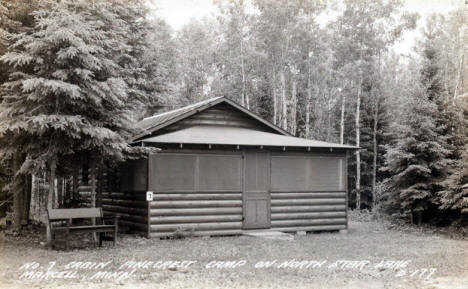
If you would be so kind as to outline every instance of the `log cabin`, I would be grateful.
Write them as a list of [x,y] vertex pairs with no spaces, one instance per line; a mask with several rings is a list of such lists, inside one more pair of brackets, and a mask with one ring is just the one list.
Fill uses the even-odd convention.
[[[181,234],[200,236],[241,234],[247,230],[274,230],[282,232],[344,230],[348,228],[347,213],[347,154],[357,148],[353,146],[325,142],[295,137],[288,132],[264,119],[228,98],[218,97],[143,119],[137,124],[142,133],[134,137],[132,145],[158,147],[160,151],[143,159],[126,162],[121,169],[121,191],[117,193],[104,193],[101,203],[106,212],[120,215],[121,220],[125,226],[150,238],[159,238],[175,236]],[[147,192],[152,192],[152,200],[147,200]]]

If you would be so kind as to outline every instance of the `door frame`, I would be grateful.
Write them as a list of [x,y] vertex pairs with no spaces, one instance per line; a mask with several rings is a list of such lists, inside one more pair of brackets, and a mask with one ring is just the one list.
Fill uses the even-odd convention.
[[[267,229],[271,228],[271,156],[270,151],[264,150],[243,150],[242,155],[242,160],[243,158],[242,165],[242,229],[244,230]],[[250,153],[261,154],[265,154],[268,161],[267,170],[267,187],[266,191],[261,190],[249,191],[255,194],[256,193],[266,193],[267,197],[267,222],[268,224],[264,227],[252,227],[245,224],[246,204],[246,184],[245,180],[247,155]]]

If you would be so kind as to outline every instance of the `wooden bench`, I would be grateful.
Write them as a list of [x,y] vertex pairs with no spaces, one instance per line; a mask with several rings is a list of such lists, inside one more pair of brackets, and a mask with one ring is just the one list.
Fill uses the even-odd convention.
[[[104,217],[103,215],[102,208],[77,208],[75,209],[53,209],[47,211],[52,241],[51,246],[54,248],[60,242],[64,243],[67,251],[69,247],[69,238],[72,233],[98,233],[99,246],[102,246],[102,241],[112,241],[115,247],[118,230],[118,216]],[[96,217],[96,224],[84,225],[73,225],[73,219],[92,219]],[[56,236],[63,235],[63,239],[59,240]],[[110,236],[106,236],[106,233],[111,233]],[[113,222],[109,222],[108,220],[113,220]]]

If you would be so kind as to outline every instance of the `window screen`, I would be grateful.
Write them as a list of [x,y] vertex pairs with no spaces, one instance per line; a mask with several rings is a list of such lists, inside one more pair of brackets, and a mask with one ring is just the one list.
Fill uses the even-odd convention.
[[188,191],[222,191],[241,190],[242,180],[241,178],[242,160],[240,155],[199,154],[198,154],[158,154],[151,157],[150,167],[152,166],[150,181],[150,189],[157,191]]
[[156,181],[151,183],[155,190],[160,191],[195,190],[195,184],[196,155],[169,154],[165,155],[161,154],[156,156],[152,164],[155,168],[153,174],[150,178],[154,178]]
[[343,158],[339,157],[315,156],[274,156],[272,159],[272,190],[281,191],[331,191],[344,190],[343,167]]
[[307,186],[307,179],[308,163],[307,158],[303,157],[289,156],[273,156],[271,165],[272,169],[271,175],[272,185],[272,190],[287,191],[292,191],[296,190],[301,191],[306,190]]
[[199,190],[203,191],[206,190],[241,190],[241,167],[241,157],[234,155],[199,155]]
[[343,162],[342,158],[334,157],[311,157],[310,161],[308,185],[308,189],[313,190],[323,191],[330,190],[343,190],[342,182],[343,183],[342,161]]

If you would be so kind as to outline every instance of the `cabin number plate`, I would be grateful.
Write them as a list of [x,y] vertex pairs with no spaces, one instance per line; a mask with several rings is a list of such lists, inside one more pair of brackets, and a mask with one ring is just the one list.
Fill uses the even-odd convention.
[[151,191],[147,191],[146,194],[146,200],[149,201],[153,201],[153,192]]

